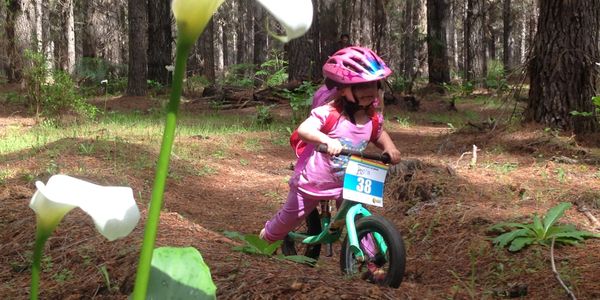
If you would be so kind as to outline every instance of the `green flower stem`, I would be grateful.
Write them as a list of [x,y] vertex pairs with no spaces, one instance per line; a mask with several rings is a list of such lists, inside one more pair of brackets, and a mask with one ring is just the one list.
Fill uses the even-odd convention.
[[166,123],[157,166],[152,194],[140,257],[138,265],[133,297],[134,300],[145,300],[151,268],[151,263],[163,201],[163,197],[168,170],[170,157],[173,144],[182,88],[183,79],[187,61],[187,57],[193,43],[185,42],[180,38],[177,43],[175,68],[173,78],[170,100],[167,107]]
[[43,254],[45,243],[51,234],[53,230],[41,229],[38,223],[36,233],[36,237],[35,241],[33,257],[32,274],[30,290],[30,300],[37,300],[38,298],[40,281],[41,265],[41,261]]

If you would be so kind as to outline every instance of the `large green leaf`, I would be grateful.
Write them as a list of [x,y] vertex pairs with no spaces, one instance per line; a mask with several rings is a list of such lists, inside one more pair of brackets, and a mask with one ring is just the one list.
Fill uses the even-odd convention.
[[560,238],[570,238],[578,240],[582,240],[586,238],[590,238],[594,237],[598,238],[600,235],[591,232],[583,231],[571,231],[569,232],[563,232],[557,233],[550,237],[549,238],[553,237]]
[[520,237],[531,236],[533,232],[529,229],[519,229],[509,232],[505,233],[493,239],[492,241],[500,247],[503,248],[516,238]]
[[548,232],[549,228],[562,216],[564,212],[572,206],[572,204],[567,202],[561,202],[561,203],[554,207],[548,210],[548,211],[544,217],[543,221],[544,229],[544,233]]
[[563,225],[558,225],[550,227],[550,228],[546,233],[546,237],[549,238],[558,233],[568,232],[577,231],[576,227],[572,224],[567,224]]
[[512,242],[509,248],[509,251],[515,252],[521,250],[523,247],[528,245],[536,241],[536,237],[516,237]]
[[510,222],[507,222],[503,223],[499,223],[494,225],[488,228],[490,229],[487,230],[494,231],[499,231],[503,232],[507,230],[504,230],[505,227],[512,228],[520,228],[524,229],[529,228],[529,226],[525,224]]
[[147,299],[154,299],[158,300],[169,299],[216,299],[216,287],[212,280],[209,268],[204,261],[200,253],[193,247],[180,248],[170,247],[162,247],[154,250],[152,258],[152,266],[147,294]]
[[533,219],[533,224],[532,228],[536,235],[538,239],[543,239],[545,234],[545,230],[539,217],[537,214],[534,214]]

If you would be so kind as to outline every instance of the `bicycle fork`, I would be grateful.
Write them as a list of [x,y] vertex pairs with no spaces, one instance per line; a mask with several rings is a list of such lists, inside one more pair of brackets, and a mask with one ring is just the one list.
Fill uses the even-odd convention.
[[[344,204],[349,203],[349,207],[343,207],[339,209],[342,210],[347,209],[346,217],[346,221],[348,242],[351,250],[354,254],[357,261],[363,262],[365,260],[365,256],[360,246],[361,241],[358,238],[355,222],[357,215],[361,215],[366,218],[372,214],[360,204],[355,202],[350,204],[350,201],[345,201]],[[374,240],[364,242],[374,243],[376,248],[380,251],[381,254],[385,255],[387,251],[387,246],[382,236],[378,232],[372,233]]]

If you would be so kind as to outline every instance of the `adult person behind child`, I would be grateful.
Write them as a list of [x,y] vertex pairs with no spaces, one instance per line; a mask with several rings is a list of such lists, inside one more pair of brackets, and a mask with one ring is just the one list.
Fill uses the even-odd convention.
[[345,33],[342,33],[339,38],[335,47],[329,56],[333,55],[337,51],[347,47],[352,46],[352,43],[350,42],[350,38],[349,34]]

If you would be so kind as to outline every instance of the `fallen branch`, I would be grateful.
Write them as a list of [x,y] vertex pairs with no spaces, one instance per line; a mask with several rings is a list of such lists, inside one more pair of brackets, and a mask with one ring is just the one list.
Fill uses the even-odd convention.
[[577,207],[577,211],[583,213],[589,220],[595,230],[600,230],[600,223],[596,217],[590,212],[589,208],[585,204],[580,201],[576,201],[575,204]]
[[460,161],[465,155],[470,154],[472,155],[470,166],[473,167],[476,165],[477,159],[477,152],[481,150],[475,145],[473,145],[473,150],[471,151],[465,152],[461,154],[455,165],[457,168]]
[[575,300],[577,299],[573,293],[566,285],[562,280],[556,268],[554,260],[554,252],[555,238],[553,238],[552,241],[550,251],[552,271],[553,271],[555,277],[563,288],[568,294],[570,298],[570,299]]

